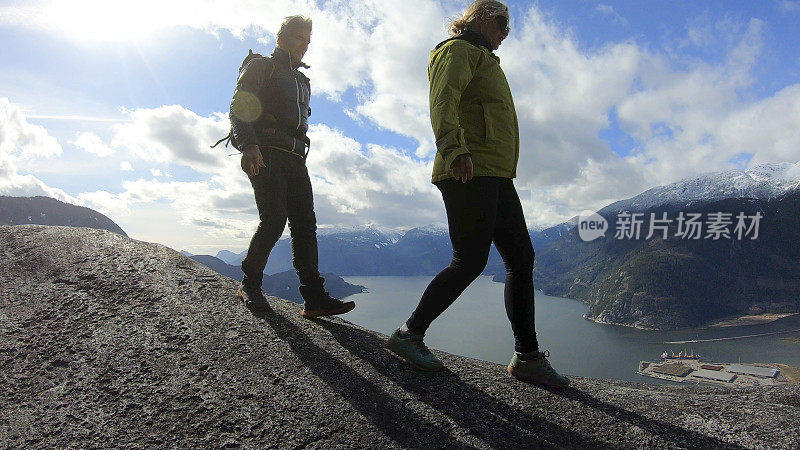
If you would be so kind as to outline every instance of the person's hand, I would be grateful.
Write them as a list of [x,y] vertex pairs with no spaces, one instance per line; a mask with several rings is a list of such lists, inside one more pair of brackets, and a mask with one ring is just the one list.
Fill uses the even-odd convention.
[[456,158],[451,165],[451,172],[455,179],[465,183],[473,178],[473,163],[470,154],[463,154],[456,157]]
[[250,177],[257,175],[259,172],[259,167],[266,167],[258,145],[252,144],[246,146],[242,152],[241,165],[242,170]]

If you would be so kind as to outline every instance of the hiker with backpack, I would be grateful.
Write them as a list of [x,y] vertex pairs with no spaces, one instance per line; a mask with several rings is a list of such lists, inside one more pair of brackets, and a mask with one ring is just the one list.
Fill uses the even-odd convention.
[[231,142],[241,153],[241,168],[247,174],[253,188],[260,221],[241,266],[244,276],[238,295],[249,309],[265,311],[270,308],[261,289],[263,274],[270,252],[282,234],[288,220],[290,231],[294,266],[300,281],[300,291],[305,303],[301,315],[306,318],[343,314],[355,308],[354,302],[343,302],[330,296],[323,286],[324,280],[319,274],[317,240],[312,188],[306,164],[310,142],[307,136],[310,98],[310,80],[297,69],[310,67],[301,61],[310,43],[312,20],[303,16],[298,15],[285,18],[277,34],[277,46],[269,58],[251,52],[242,64],[230,108],[231,132],[229,136]]
[[424,292],[416,309],[405,323],[391,335],[385,346],[417,369],[431,371],[442,370],[443,364],[423,343],[424,334],[434,320],[447,309],[484,270],[493,241],[506,266],[505,305],[515,339],[515,350],[507,371],[516,378],[559,387],[567,386],[570,380],[554,371],[547,359],[548,353],[539,351],[534,322],[534,295],[533,274],[534,252],[520,201],[513,182],[519,157],[519,134],[517,118],[511,92],[498,57],[493,53],[508,35],[510,18],[507,6],[500,2],[491,0],[477,0],[468,6],[462,16],[451,23],[450,32],[453,37],[442,42],[432,51],[428,68],[430,87],[430,113],[437,149],[433,167],[432,181],[441,192],[445,206],[453,252],[452,262],[434,278]]

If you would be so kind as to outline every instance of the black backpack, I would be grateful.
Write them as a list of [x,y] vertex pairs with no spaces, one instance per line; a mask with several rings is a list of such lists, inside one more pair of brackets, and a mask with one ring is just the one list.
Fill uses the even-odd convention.
[[[225,147],[227,148],[229,143],[236,149],[241,151],[239,144],[236,140],[233,131],[232,126],[229,132],[229,134],[218,141],[214,144],[209,147],[214,148],[225,140]],[[240,76],[249,62],[255,58],[264,58],[261,54],[257,53],[253,53],[252,49],[250,49],[248,55],[244,59],[242,63],[239,68],[238,72]]]

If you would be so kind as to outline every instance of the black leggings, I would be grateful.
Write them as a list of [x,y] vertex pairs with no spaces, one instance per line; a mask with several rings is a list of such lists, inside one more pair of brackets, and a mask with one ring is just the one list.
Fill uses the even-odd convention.
[[486,265],[492,241],[502,257],[506,267],[506,276],[504,296],[506,310],[515,338],[515,350],[522,353],[538,350],[534,321],[533,265],[535,256],[518,195],[511,179],[494,177],[476,177],[465,184],[452,178],[435,183],[442,194],[448,219],[450,237],[453,248],[453,262],[433,279],[423,294],[419,304],[407,322],[407,327],[414,333],[423,334],[434,320],[451,305],[470,283],[482,273]]

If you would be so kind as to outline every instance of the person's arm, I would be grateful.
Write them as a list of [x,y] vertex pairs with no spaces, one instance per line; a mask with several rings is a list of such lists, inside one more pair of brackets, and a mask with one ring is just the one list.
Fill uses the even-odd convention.
[[458,113],[458,108],[462,94],[473,77],[475,68],[477,64],[477,55],[458,45],[452,45],[439,53],[431,63],[429,69],[430,91],[430,113],[437,149],[445,163],[445,167],[450,168],[454,176],[464,182],[472,178],[472,163],[470,153],[466,147],[463,128],[459,122]]
[[257,95],[261,86],[269,77],[268,67],[270,63],[265,59],[257,58],[248,63],[239,77],[230,108],[230,118],[233,136],[238,143],[242,155],[241,166],[242,170],[250,176],[258,175],[259,167],[265,167],[254,128],[254,124],[263,113],[263,106]]

